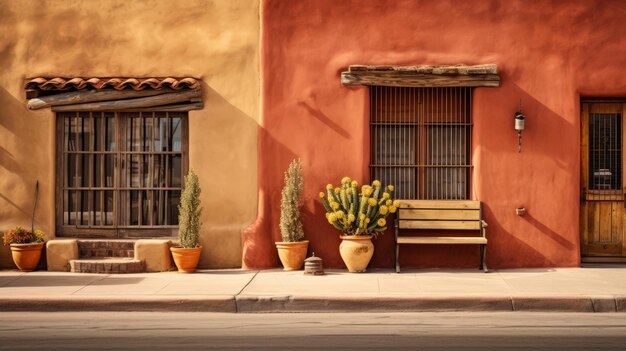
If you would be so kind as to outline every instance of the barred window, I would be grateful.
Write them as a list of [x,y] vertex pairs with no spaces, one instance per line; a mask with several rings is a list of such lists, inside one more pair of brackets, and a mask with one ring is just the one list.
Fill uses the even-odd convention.
[[178,204],[182,189],[183,177],[187,170],[188,140],[187,112],[62,112],[57,115],[57,235],[114,237],[170,236],[175,235],[178,229]]
[[371,157],[370,170],[372,179],[379,179],[385,184],[394,184],[397,188],[395,196],[404,199],[469,199],[471,156],[471,87],[419,88],[373,86],[370,91],[371,113]]

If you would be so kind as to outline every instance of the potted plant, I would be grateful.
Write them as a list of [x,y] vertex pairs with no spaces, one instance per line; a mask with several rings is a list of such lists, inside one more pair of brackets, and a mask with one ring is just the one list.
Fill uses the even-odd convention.
[[3,235],[4,246],[10,246],[12,257],[16,265],[20,271],[34,271],[40,260],[45,238],[44,232],[38,229],[30,231],[20,226],[16,226],[15,228],[10,229]]
[[321,191],[319,195],[326,210],[326,218],[331,225],[343,234],[339,237],[342,241],[339,248],[342,259],[350,272],[364,272],[374,252],[374,247],[370,239],[387,230],[387,216],[391,213],[395,213],[400,201],[391,199],[391,194],[394,189],[393,184],[383,188],[380,181],[374,180],[371,185],[363,185],[359,191],[357,182],[352,180],[348,177],[344,177],[339,187],[328,184],[325,193]]
[[300,202],[302,193],[303,183],[302,164],[300,159],[296,159],[291,162],[285,174],[284,185],[281,196],[281,203],[280,222],[279,226],[282,238],[282,242],[275,242],[279,257],[285,270],[298,270],[302,268],[308,249],[309,240],[301,240],[304,238],[303,227],[300,218]]
[[178,231],[179,246],[171,247],[170,249],[179,272],[184,273],[193,273],[196,269],[202,249],[202,247],[199,243],[199,236],[201,225],[200,217],[201,211],[200,196],[201,190],[198,178],[194,171],[190,170],[185,178],[184,186],[178,207],[179,211],[179,233]]

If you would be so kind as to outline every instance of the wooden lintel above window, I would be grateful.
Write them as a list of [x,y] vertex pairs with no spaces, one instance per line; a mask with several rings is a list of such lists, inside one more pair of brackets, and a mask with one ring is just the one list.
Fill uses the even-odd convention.
[[413,87],[498,87],[500,83],[500,78],[495,64],[486,64],[473,66],[459,65],[437,66],[429,65],[407,66],[385,66],[351,65],[347,71],[341,73],[341,84],[347,86],[390,86]]

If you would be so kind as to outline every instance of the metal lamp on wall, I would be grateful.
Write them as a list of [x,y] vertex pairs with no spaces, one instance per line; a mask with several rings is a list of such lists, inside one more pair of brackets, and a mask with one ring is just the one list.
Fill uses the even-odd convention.
[[521,134],[522,132],[525,128],[525,122],[526,116],[524,115],[519,111],[518,111],[514,113],[515,123],[514,127],[518,134],[518,152],[521,152]]

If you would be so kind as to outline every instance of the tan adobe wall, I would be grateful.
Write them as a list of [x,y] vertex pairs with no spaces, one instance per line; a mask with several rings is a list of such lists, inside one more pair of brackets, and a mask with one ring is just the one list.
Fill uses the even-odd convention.
[[[37,225],[50,235],[54,235],[54,115],[50,110],[28,111],[22,84],[25,77],[46,76],[190,76],[202,79],[204,110],[190,112],[190,166],[197,171],[202,185],[203,218],[201,267],[238,267],[241,263],[241,230],[252,222],[256,216],[257,172],[257,128],[259,97],[258,49],[259,33],[258,0],[211,1],[207,0],[129,2],[125,0],[102,1],[0,0],[0,231],[15,225],[29,226],[35,180],[40,180],[40,190]],[[0,252],[0,266],[7,266],[11,261],[8,251],[4,246]]]

